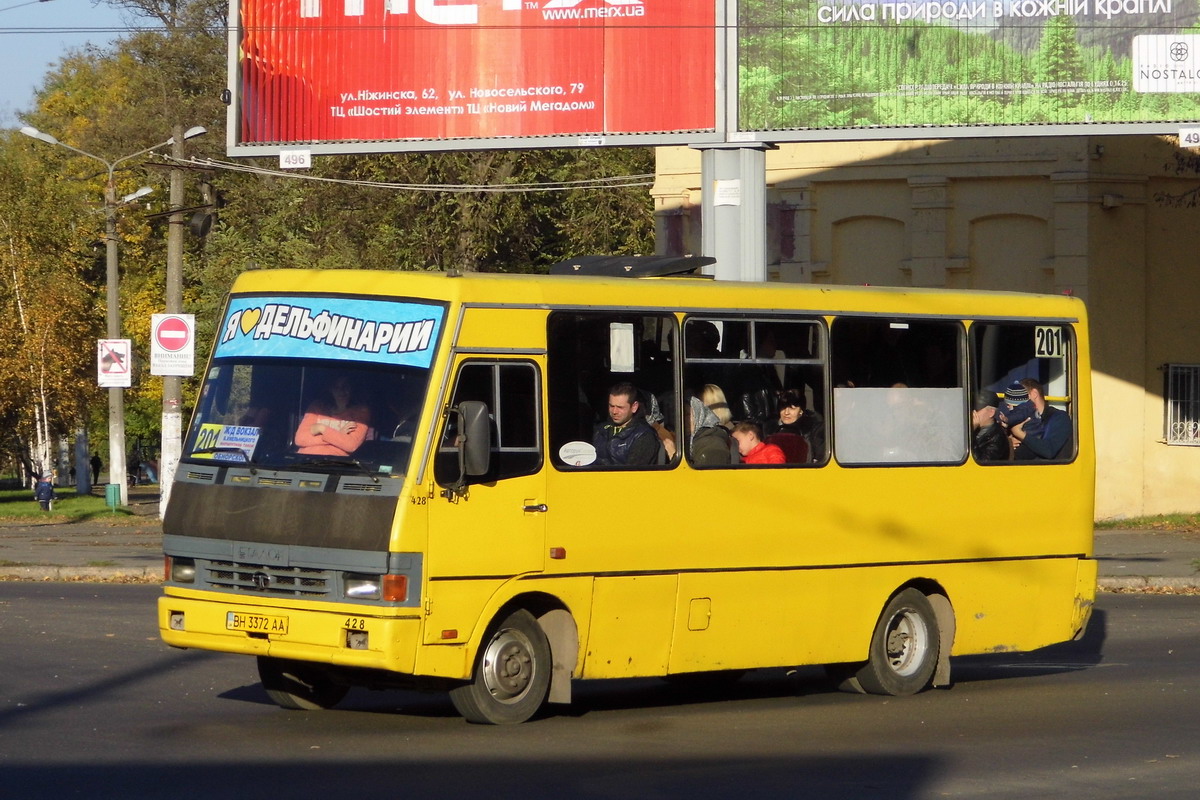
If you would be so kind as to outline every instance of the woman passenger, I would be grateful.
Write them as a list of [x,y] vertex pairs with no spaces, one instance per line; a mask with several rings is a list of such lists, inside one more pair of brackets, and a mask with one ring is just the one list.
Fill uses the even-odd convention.
[[730,431],[733,426],[732,414],[725,395],[721,387],[714,384],[705,384],[702,390],[701,397],[702,402],[715,414],[721,426]]
[[779,433],[790,433],[802,436],[808,445],[809,460],[820,460],[823,456],[825,442],[824,423],[822,417],[815,412],[806,410],[804,400],[801,394],[793,390],[787,390],[780,395],[778,402],[778,418],[767,422],[764,428],[767,436]]
[[347,457],[360,447],[367,435],[371,417],[369,408],[355,401],[351,379],[346,374],[338,374],[333,378],[326,397],[313,402],[306,411],[294,437],[299,453]]

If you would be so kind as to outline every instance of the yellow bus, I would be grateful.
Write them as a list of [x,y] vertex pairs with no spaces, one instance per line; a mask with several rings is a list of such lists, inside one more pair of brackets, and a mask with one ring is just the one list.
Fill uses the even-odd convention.
[[[170,646],[255,655],[265,691],[285,709],[328,709],[354,687],[447,689],[456,709],[472,723],[522,723],[548,703],[569,703],[573,680],[707,674],[732,678],[748,669],[821,664],[843,688],[898,696],[949,684],[953,656],[1030,650],[1081,636],[1094,601],[1092,425],[1086,308],[1074,297],[1012,293],[721,282],[685,274],[695,264],[654,257],[622,260],[591,257],[561,265],[549,276],[397,272],[264,270],[238,276],[228,297],[164,520],[166,578],[157,613],[162,637]],[[1053,453],[1035,445],[1057,430]]]

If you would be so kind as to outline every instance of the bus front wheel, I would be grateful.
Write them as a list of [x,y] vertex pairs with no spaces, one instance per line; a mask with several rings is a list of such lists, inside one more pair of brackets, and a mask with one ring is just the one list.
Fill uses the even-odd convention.
[[332,680],[324,670],[317,666],[301,662],[262,656],[257,657],[258,670],[263,686],[271,700],[281,707],[290,710],[320,710],[332,708],[346,696],[349,687]]
[[926,688],[932,679],[938,661],[940,641],[936,615],[927,597],[920,591],[910,588],[900,592],[891,599],[880,617],[872,636],[868,659],[857,671],[854,678],[864,691],[869,693],[896,696],[912,695]]
[[518,610],[506,617],[490,631],[478,655],[472,681],[450,690],[450,698],[457,711],[469,722],[484,724],[512,724],[526,721],[538,711],[548,694],[552,664],[549,643],[537,621],[528,611]]

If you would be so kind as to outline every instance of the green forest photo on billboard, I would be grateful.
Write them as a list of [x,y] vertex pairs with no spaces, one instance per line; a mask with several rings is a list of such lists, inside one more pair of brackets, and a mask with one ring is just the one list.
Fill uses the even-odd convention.
[[912,126],[947,126],[1200,121],[1200,93],[1191,91],[1135,92],[1132,37],[1149,34],[1199,34],[1197,0],[950,0],[946,2],[856,2],[852,0],[741,0],[738,11],[739,131]]

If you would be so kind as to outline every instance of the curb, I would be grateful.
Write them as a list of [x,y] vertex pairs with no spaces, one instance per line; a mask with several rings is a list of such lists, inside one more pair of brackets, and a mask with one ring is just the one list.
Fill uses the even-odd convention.
[[123,582],[162,583],[162,568],[104,567],[21,566],[0,568],[0,581],[90,582]]
[[1098,591],[1128,591],[1166,589],[1176,590],[1181,589],[1200,589],[1200,576],[1174,577],[1148,576],[1135,576],[1131,577],[1102,577],[1098,579]]

